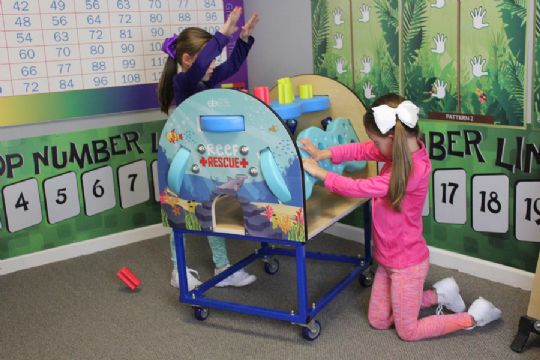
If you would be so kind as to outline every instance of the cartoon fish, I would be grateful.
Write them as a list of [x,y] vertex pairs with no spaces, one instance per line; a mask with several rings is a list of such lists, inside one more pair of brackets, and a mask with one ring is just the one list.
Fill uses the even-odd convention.
[[278,128],[276,125],[273,125],[269,128],[267,129],[272,132],[277,132]]
[[192,200],[188,200],[187,203],[187,211],[194,213],[196,208],[197,204],[196,202]]
[[177,140],[183,140],[183,134],[177,134],[175,131],[175,129],[173,129],[167,133],[166,137],[168,141],[174,144]]
[[173,208],[177,207],[185,210],[189,212],[194,212],[197,205],[198,205],[196,201],[191,200],[187,200],[181,199],[173,192],[168,188],[163,192],[161,193],[160,200],[160,204],[167,204]]

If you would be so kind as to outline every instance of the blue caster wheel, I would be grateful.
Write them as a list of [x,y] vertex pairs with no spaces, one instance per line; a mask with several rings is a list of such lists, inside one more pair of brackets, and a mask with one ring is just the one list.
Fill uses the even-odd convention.
[[364,287],[369,287],[373,284],[374,278],[374,272],[370,269],[369,269],[365,271],[360,275],[359,280],[360,284]]
[[264,263],[264,269],[267,274],[272,275],[276,274],[279,270],[280,265],[278,259],[276,258],[272,258],[270,259]]
[[321,325],[319,321],[317,320],[312,320],[306,327],[302,327],[302,336],[305,340],[312,341],[313,341],[319,337],[321,330]]
[[193,307],[194,311],[194,316],[197,320],[202,321],[203,321],[207,319],[209,315],[209,311],[208,308],[200,307]]

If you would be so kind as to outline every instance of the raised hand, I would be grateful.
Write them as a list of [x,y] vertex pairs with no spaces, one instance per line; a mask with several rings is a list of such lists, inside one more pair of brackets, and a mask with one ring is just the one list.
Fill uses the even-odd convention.
[[486,63],[487,59],[483,59],[481,55],[480,55],[473,57],[470,61],[470,62],[472,66],[472,72],[475,77],[480,77],[488,75],[488,72],[484,71],[483,68]]
[[323,170],[314,159],[310,158],[304,158],[303,160],[302,158],[303,168],[304,170],[313,176],[320,179],[325,177],[326,171]]
[[249,38],[251,35],[255,26],[258,22],[259,18],[258,14],[253,14],[250,18],[241,29],[240,36],[239,34],[240,39],[244,41],[244,42],[248,42]]
[[368,5],[364,4],[363,4],[360,9],[361,15],[359,19],[360,23],[361,22],[367,23],[369,20],[370,11],[370,7]]
[[308,154],[313,160],[317,161],[324,160],[331,157],[331,154],[329,150],[322,150],[317,147],[309,138],[305,137],[298,140],[299,146],[300,149],[303,150],[308,153]]
[[220,27],[219,32],[223,34],[224,35],[229,36],[235,33],[238,29],[237,23],[242,13],[242,7],[236,6],[231,12],[228,17],[224,24]]
[[335,43],[333,47],[335,49],[342,49],[343,45],[343,39],[344,37],[342,33],[337,33],[334,35]]
[[443,34],[438,33],[433,39],[433,40],[435,44],[435,48],[430,50],[435,53],[440,54],[444,53],[445,49],[445,43],[447,39],[447,37]]
[[336,71],[338,74],[342,74],[346,72],[347,70],[344,68],[345,64],[345,60],[341,57],[339,57],[336,61]]
[[362,65],[361,73],[368,74],[370,71],[371,73],[372,62],[371,64],[371,59],[368,55],[361,60],[362,64]]
[[366,99],[370,99],[375,97],[375,93],[374,95],[372,91],[372,86],[370,82],[368,80],[363,86],[364,92],[364,96]]
[[334,20],[334,24],[337,25],[343,24],[345,22],[341,19],[342,13],[342,9],[338,7],[333,10]]
[[488,26],[489,25],[483,22],[483,21],[487,11],[481,6],[478,8],[474,8],[470,13],[472,17],[473,21],[473,28],[477,29],[481,29]]
[[447,85],[444,81],[440,80],[436,80],[433,85],[434,91],[432,91],[431,96],[439,99],[443,99],[444,98],[446,94],[445,90]]
[[445,0],[436,0],[432,5],[431,3],[431,7],[437,8],[441,9],[440,8],[444,7],[445,3]]

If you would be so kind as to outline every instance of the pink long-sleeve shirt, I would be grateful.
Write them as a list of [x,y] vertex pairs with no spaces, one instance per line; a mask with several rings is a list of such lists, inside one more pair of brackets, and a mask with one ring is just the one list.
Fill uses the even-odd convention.
[[413,167],[408,181],[405,195],[401,202],[401,211],[397,212],[391,208],[387,196],[389,189],[392,165],[391,160],[382,155],[373,142],[368,142],[347,144],[330,148],[332,154],[331,161],[336,164],[346,161],[355,160],[371,160],[385,163],[378,176],[362,179],[354,179],[329,172],[324,182],[324,186],[331,191],[347,197],[372,198],[373,252],[373,256],[378,263],[386,267],[402,269],[417,264],[429,257],[429,251],[423,234],[422,211],[429,184],[431,169],[431,164],[424,144],[420,142],[420,149],[412,153]]

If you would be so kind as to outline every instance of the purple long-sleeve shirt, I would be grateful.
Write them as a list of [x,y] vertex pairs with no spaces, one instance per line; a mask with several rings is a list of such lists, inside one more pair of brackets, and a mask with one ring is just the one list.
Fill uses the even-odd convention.
[[420,142],[420,148],[411,154],[413,163],[407,184],[406,191],[401,203],[401,211],[396,211],[391,208],[388,199],[388,195],[392,166],[391,159],[385,158],[372,141],[368,142],[347,144],[330,148],[332,155],[331,159],[333,163],[339,163],[350,160],[372,160],[385,162],[378,176],[371,177],[366,179],[354,179],[329,172],[324,182],[324,186],[331,191],[347,197],[372,198],[372,213],[374,257],[377,262],[389,268],[404,268],[418,264],[429,257],[429,251],[423,234],[422,211],[429,185],[431,169],[431,164],[424,144]]
[[173,79],[173,86],[176,104],[178,105],[187,98],[192,95],[203,90],[212,88],[232,75],[237,71],[245,60],[254,41],[254,38],[250,36],[248,42],[238,39],[232,52],[227,60],[215,68],[209,80],[204,82],[202,80],[207,70],[215,58],[220,55],[223,49],[229,41],[228,37],[217,31],[212,38],[200,51],[192,65],[187,71],[176,74]]

